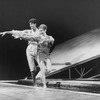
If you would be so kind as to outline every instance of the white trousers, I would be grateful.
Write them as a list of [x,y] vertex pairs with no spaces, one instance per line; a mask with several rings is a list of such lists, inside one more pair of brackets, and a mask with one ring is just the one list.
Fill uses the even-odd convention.
[[26,54],[29,67],[30,71],[34,71],[36,66],[35,65],[35,59],[37,52],[37,45],[29,44],[26,50]]

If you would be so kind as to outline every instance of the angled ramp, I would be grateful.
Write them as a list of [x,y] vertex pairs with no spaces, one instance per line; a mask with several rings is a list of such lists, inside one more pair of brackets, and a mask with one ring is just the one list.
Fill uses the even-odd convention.
[[[71,62],[61,63],[56,63],[52,64],[52,66],[55,65],[65,65],[67,66],[58,70],[55,70],[49,73],[46,77],[49,78],[53,77],[54,79],[54,76],[59,76],[61,73],[61,76],[65,75],[65,71],[67,74],[66,78],[71,78],[71,69],[75,69],[80,68],[80,69],[82,73],[82,67],[83,65],[85,69],[86,66],[86,69],[88,64],[88,68],[91,68],[87,70],[89,71],[86,71],[86,73],[85,72],[83,76],[86,74],[88,74],[90,72],[95,69],[100,69],[95,67],[99,67],[98,63],[100,62],[100,55],[96,55],[96,56],[90,58],[74,64],[69,63]],[[90,77],[92,77],[96,75],[100,73],[100,70],[99,73],[98,72],[94,74],[92,74],[94,75]],[[76,71],[77,73],[77,70]]]
[[[62,75],[65,74],[66,76],[70,75],[77,71],[77,73],[82,77],[85,75],[81,75],[85,73],[83,72],[87,72],[85,76],[95,68],[93,67],[98,67],[97,69],[99,70],[94,70],[98,73],[96,74],[100,73],[99,68],[99,61],[98,61],[100,54],[100,29],[95,29],[93,30],[88,32],[72,39],[64,42],[64,43],[57,45],[54,49],[51,54],[51,59],[53,64],[52,67],[55,70],[53,71],[48,75],[47,76],[47,77],[51,76],[55,74],[61,73],[62,72],[61,76]],[[70,69],[75,69],[75,71],[70,74],[66,75],[68,74],[65,73],[69,73],[71,72]],[[67,65],[66,62],[70,62],[71,64],[72,65]],[[76,67],[80,66],[80,69]],[[56,64],[54,66],[54,63],[58,63]],[[84,64],[84,68],[82,67]],[[67,70],[66,71],[66,72],[63,71]],[[68,77],[71,78],[71,76]],[[95,64],[92,63],[94,62]],[[93,73],[95,73],[94,71]],[[92,77],[91,75],[90,77]],[[68,70],[70,71],[67,71]]]

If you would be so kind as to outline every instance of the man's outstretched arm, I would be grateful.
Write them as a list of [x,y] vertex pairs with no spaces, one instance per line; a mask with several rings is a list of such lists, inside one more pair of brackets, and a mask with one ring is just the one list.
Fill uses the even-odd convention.
[[0,35],[4,36],[6,34],[16,35],[21,34],[24,32],[22,31],[17,30],[14,30],[10,31],[0,32]]

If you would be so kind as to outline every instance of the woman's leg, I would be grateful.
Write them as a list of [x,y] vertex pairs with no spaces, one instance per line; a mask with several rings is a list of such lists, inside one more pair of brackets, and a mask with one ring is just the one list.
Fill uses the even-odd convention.
[[46,80],[45,71],[46,67],[44,61],[41,61],[39,62],[40,70],[41,75],[40,73],[41,76],[41,78],[43,85],[43,87],[46,88]]
[[49,72],[52,70],[52,64],[50,58],[47,58],[46,61],[46,65],[48,73]]

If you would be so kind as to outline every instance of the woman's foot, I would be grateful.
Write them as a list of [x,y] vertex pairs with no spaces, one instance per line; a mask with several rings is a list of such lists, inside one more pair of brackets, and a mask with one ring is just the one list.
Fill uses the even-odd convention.
[[43,88],[47,88],[47,86],[45,85],[43,85]]

